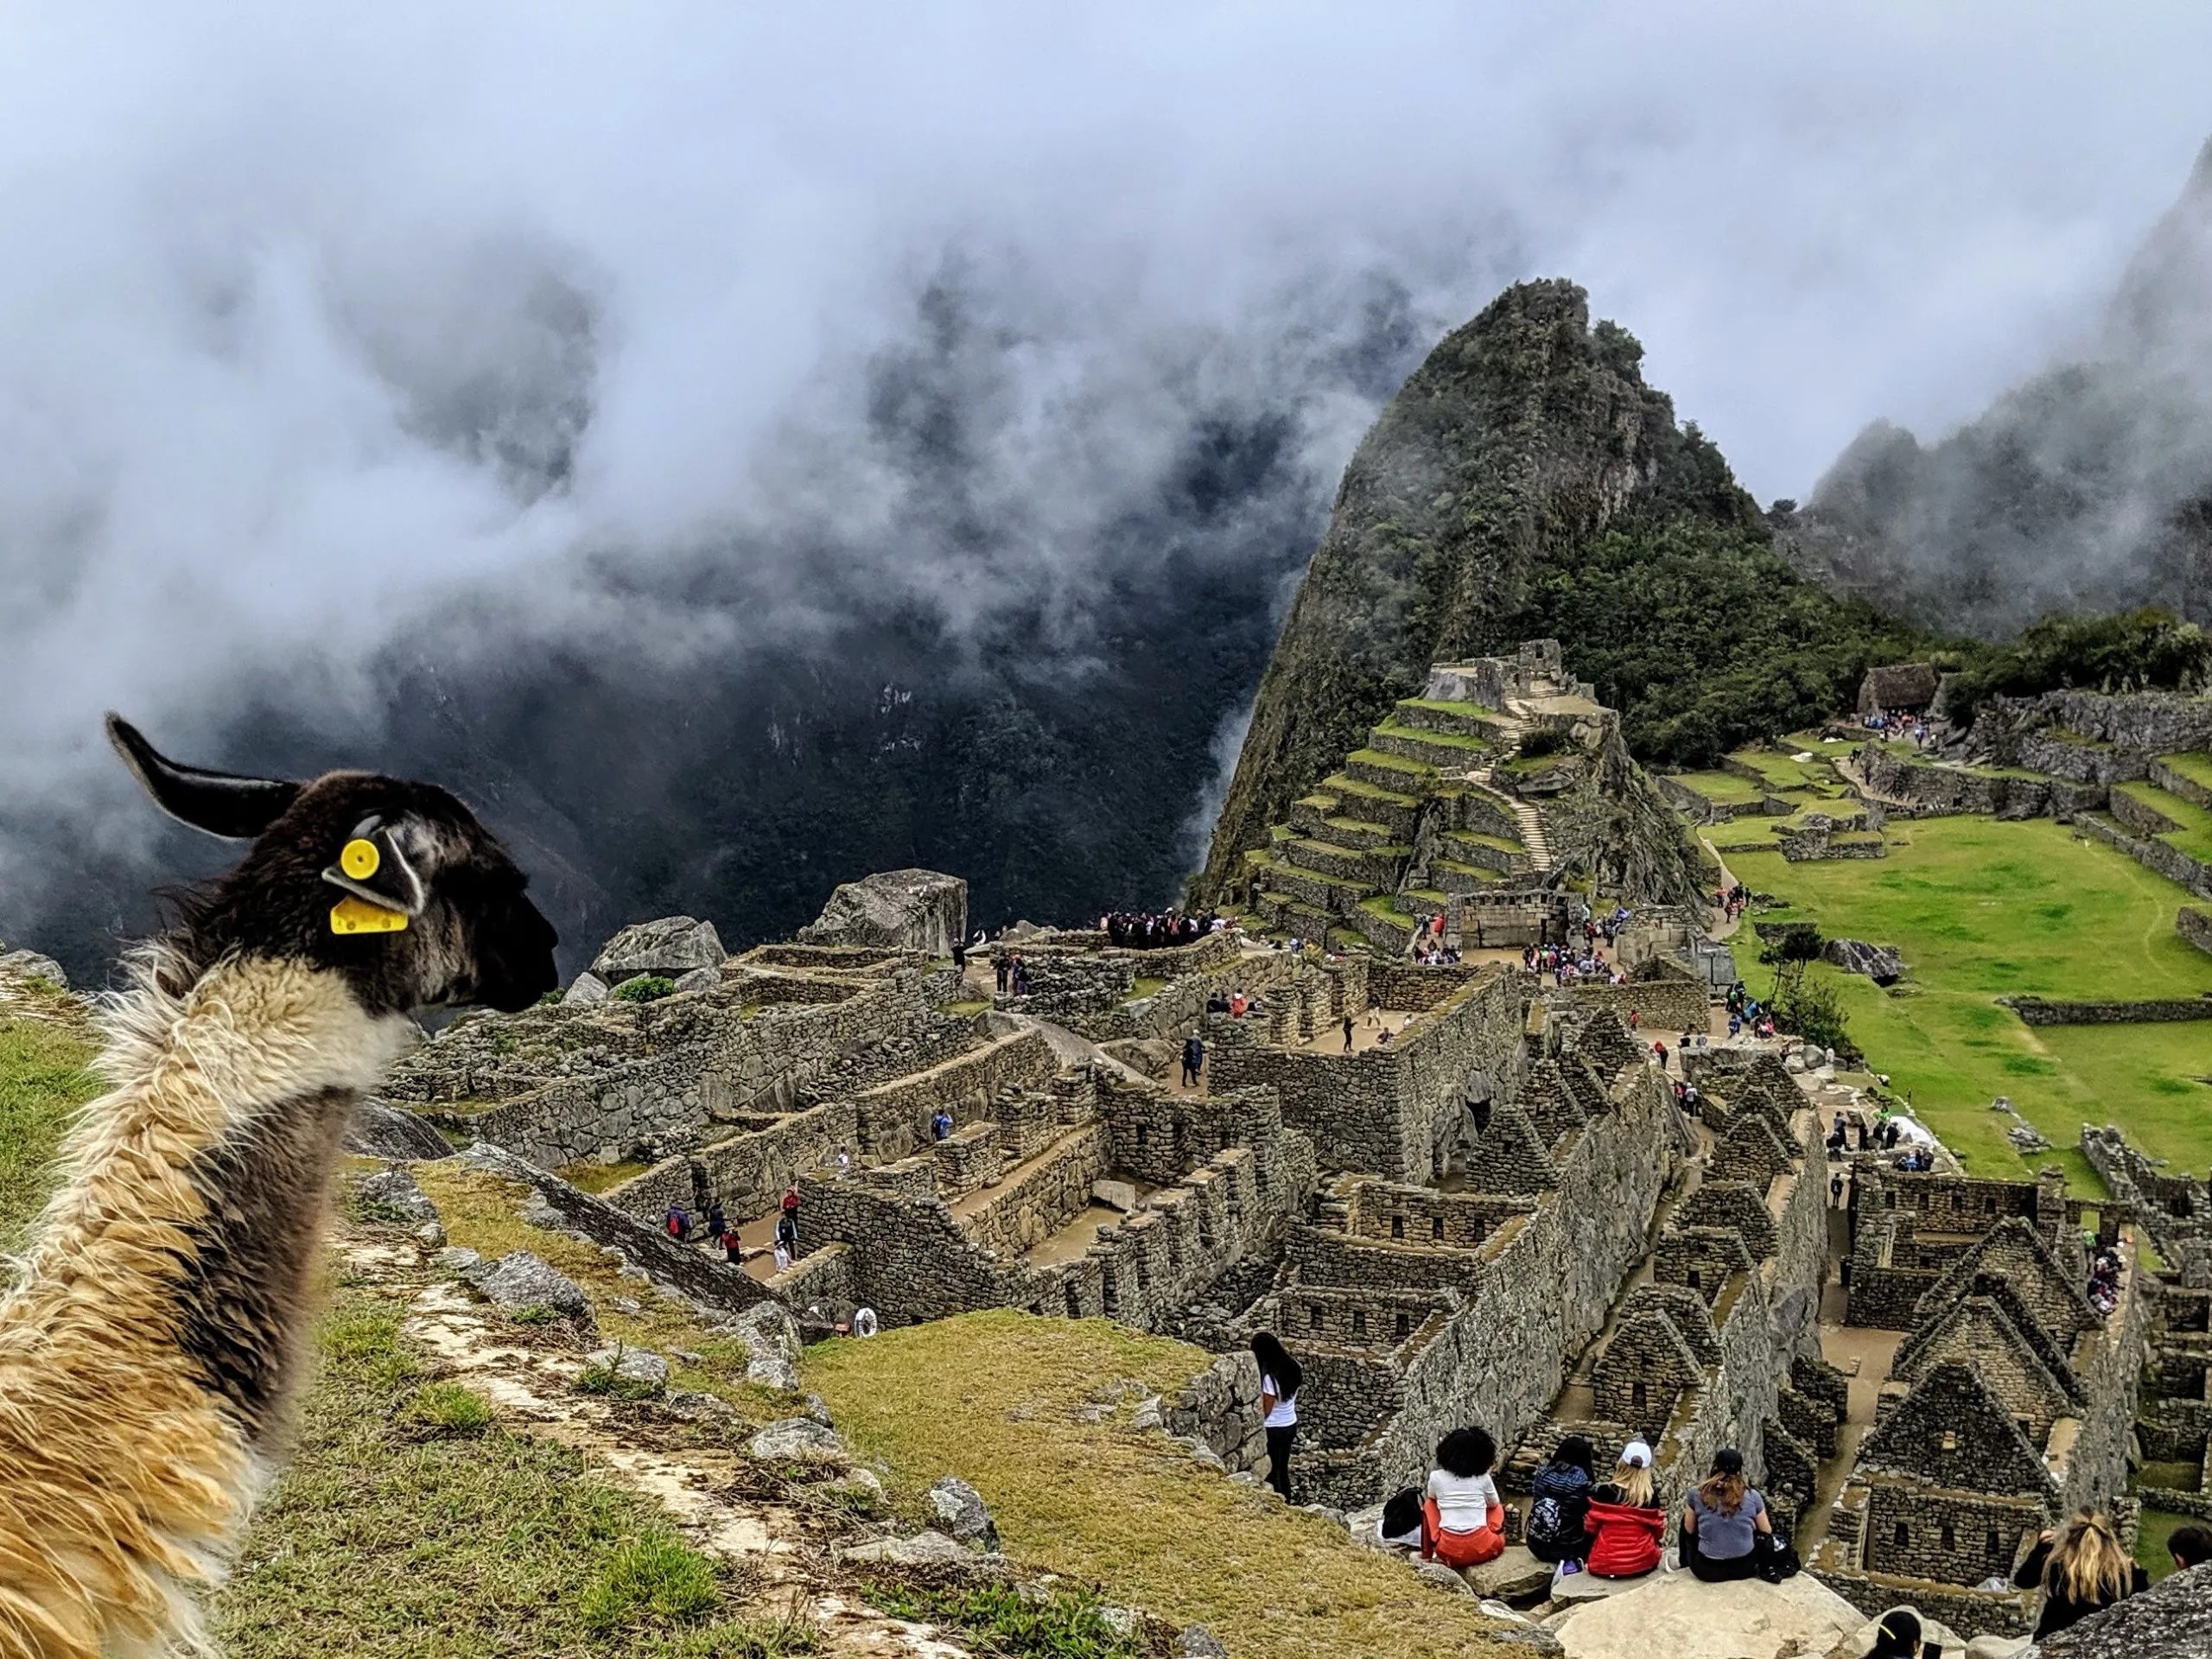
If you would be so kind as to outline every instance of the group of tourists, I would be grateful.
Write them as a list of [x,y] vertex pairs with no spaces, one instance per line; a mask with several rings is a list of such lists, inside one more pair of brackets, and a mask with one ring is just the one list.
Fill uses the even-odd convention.
[[2122,1263],[2120,1255],[2115,1246],[2101,1245],[2094,1254],[2087,1292],[2088,1298],[2100,1314],[2109,1315],[2118,1305]]
[[1571,944],[1527,944],[1522,951],[1524,970],[1539,976],[1550,975],[1557,986],[1582,982],[1626,983],[1626,975],[1607,961],[1603,949],[1586,940],[1579,954]]
[[1757,1038],[1771,1039],[1777,1034],[1771,1007],[1749,994],[1742,981],[1737,980],[1723,998],[1728,1018],[1728,1031],[1732,1040],[1748,1027]]
[[1262,1006],[1261,1000],[1240,988],[1227,989],[1217,988],[1209,995],[1205,1006],[1206,1014],[1223,1015],[1235,1019],[1242,1019]]
[[1723,925],[1733,923],[1748,904],[1751,893],[1739,882],[1733,882],[1716,891],[1716,907],[1722,912]]
[[999,995],[1027,995],[1030,990],[1030,976],[1028,968],[1018,951],[1002,951],[994,956],[993,963],[995,988]]
[[1102,916],[1100,928],[1113,947],[1140,950],[1160,948],[1191,944],[1228,925],[1226,919],[1211,912],[1183,913],[1172,908],[1160,912],[1116,912]]
[[1885,736],[1893,736],[1912,741],[1917,748],[1927,748],[1931,740],[1930,728],[1925,715],[1892,714],[1876,709],[1863,717],[1862,723],[1866,728]]

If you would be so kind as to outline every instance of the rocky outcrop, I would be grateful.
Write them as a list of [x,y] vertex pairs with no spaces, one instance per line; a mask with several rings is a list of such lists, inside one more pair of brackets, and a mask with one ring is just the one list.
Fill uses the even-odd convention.
[[[638,976],[650,975],[677,980],[698,969],[719,969],[726,955],[712,923],[677,915],[625,927],[607,942],[594,959],[589,971],[603,986],[613,987]],[[580,1001],[595,1000],[587,994]]]
[[1607,1598],[1582,1604],[1554,1628],[1567,1659],[1650,1659],[1658,1655],[1731,1656],[1731,1659],[1797,1659],[1800,1655],[1824,1655],[1861,1625],[1865,1615],[1807,1573],[1773,1586],[1755,1579],[1725,1584],[1706,1584],[1678,1572]]
[[2202,1567],[2171,1576],[2144,1594],[2129,1599],[2031,1647],[2023,1659],[2197,1659],[2212,1651],[2212,1567]]
[[404,1160],[440,1159],[450,1155],[454,1149],[435,1128],[416,1114],[391,1106],[372,1096],[357,1103],[346,1131],[346,1149],[356,1154]]
[[797,938],[807,944],[881,947],[924,951],[933,957],[946,957],[966,933],[968,886],[963,879],[925,869],[911,868],[879,873],[837,887],[816,921],[800,931]]
[[1845,938],[1830,938],[1822,946],[1822,960],[1847,972],[1861,974],[1886,988],[1903,976],[1905,966],[1897,948]]
[[[1686,448],[1667,397],[1643,384],[1635,339],[1611,322],[1591,326],[1586,294],[1571,282],[1519,283],[1437,346],[1363,438],[1344,474],[1330,525],[1313,558],[1265,676],[1212,844],[1205,880],[1215,887],[1234,880],[1237,860],[1379,720],[1397,699],[1421,696],[1432,664],[1491,654],[1544,628],[1516,626],[1526,580],[1541,557],[1576,549],[1623,514],[1662,493]],[[1697,505],[1713,516],[1758,517],[1730,480]]]

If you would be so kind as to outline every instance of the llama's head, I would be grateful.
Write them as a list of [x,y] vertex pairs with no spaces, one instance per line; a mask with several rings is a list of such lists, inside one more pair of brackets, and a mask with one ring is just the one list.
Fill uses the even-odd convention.
[[206,833],[252,842],[234,869],[188,904],[180,944],[189,961],[202,966],[231,951],[307,961],[343,975],[365,1007],[377,1014],[477,1003],[509,1012],[527,1007],[558,983],[553,953],[557,934],[525,894],[526,879],[494,836],[451,793],[431,785],[364,772],[336,772],[304,783],[222,773],[180,765],[162,757],[130,723],[110,715],[107,734],[125,763],[165,812]]

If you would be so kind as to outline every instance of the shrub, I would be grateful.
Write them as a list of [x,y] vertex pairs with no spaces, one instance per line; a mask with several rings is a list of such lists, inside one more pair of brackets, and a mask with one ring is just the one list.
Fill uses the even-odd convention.
[[601,1636],[644,1624],[687,1622],[700,1618],[713,1610],[720,1598],[715,1565],[666,1533],[652,1532],[623,1543],[578,1601],[579,1611],[587,1626]]
[[675,993],[674,982],[663,975],[639,975],[626,980],[614,988],[612,995],[615,999],[631,1002],[647,1002],[666,997]]
[[543,1304],[528,1304],[513,1308],[508,1317],[515,1323],[535,1326],[542,1326],[552,1325],[558,1316],[554,1309]]
[[2048,617],[2029,626],[2013,644],[1980,651],[1943,688],[1942,712],[1955,724],[1969,723],[1981,703],[1992,696],[2028,696],[2062,688],[2190,690],[2212,676],[2212,639],[2202,629],[2153,607],[2129,613],[2096,617]]
[[862,1598],[893,1617],[950,1625],[984,1642],[990,1650],[1023,1659],[1135,1659],[1145,1651],[1133,1635],[1124,1635],[1109,1623],[1098,1601],[1091,1593],[1056,1587],[1044,1591],[998,1583],[937,1587],[869,1582],[861,1588]]
[[490,1426],[493,1420],[488,1402],[473,1390],[454,1382],[429,1382],[416,1391],[402,1413],[407,1421],[454,1435],[476,1434]]

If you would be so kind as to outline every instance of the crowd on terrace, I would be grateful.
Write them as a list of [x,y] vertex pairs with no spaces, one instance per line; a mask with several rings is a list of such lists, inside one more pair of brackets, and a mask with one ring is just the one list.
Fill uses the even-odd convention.
[[1140,950],[1160,948],[1191,944],[1210,933],[1225,929],[1229,925],[1226,918],[1211,912],[1184,913],[1172,908],[1158,912],[1113,912],[1101,917],[1100,930],[1114,947]]

